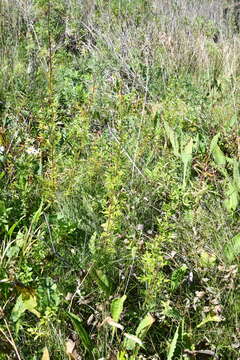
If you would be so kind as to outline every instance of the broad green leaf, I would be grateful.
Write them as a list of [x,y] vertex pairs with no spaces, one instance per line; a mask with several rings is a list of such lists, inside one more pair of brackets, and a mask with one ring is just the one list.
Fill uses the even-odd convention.
[[36,296],[35,295],[31,295],[29,294],[28,296],[21,294],[17,299],[17,300],[13,309],[11,315],[13,322],[17,322],[20,318],[23,313],[27,310],[29,311],[39,318],[40,317],[40,313],[36,310],[37,304]]
[[215,164],[221,167],[225,167],[226,163],[226,159],[224,154],[218,145],[216,145],[213,150],[212,153],[212,154]]
[[183,162],[184,163],[188,163],[190,162],[192,158],[193,144],[193,140],[192,137],[185,147],[181,154],[181,158]]
[[228,244],[224,247],[224,254],[230,263],[231,262],[240,254],[240,233],[239,233],[230,240]]
[[70,312],[68,312],[68,315],[70,318],[85,348],[91,354],[92,354],[93,346],[91,339],[89,335],[84,327],[82,323],[82,320],[76,315]]
[[47,347],[46,346],[43,350],[43,354],[41,360],[50,360],[49,352]]
[[20,295],[17,299],[15,304],[12,310],[11,317],[13,321],[13,322],[17,322],[20,318],[21,316],[26,310],[25,306],[22,299],[22,295]]
[[184,167],[183,182],[183,188],[185,188],[186,184],[187,171],[189,166],[190,165],[192,160],[193,144],[193,140],[192,137],[185,147],[181,154],[181,159],[183,163]]
[[222,321],[221,317],[217,316],[219,315],[214,315],[208,314],[210,315],[207,315],[205,319],[200,323],[197,326],[197,328],[199,328],[210,322],[220,322]]
[[216,146],[217,146],[220,135],[220,133],[217,133],[213,138],[210,145],[210,153],[211,155],[213,151]]
[[218,145],[218,141],[220,136],[220,132],[213,137],[213,138],[210,145],[210,153],[213,157],[214,161],[216,165],[221,167],[224,168],[226,164],[226,158],[224,154]]
[[40,313],[36,310],[37,304],[37,300],[35,295],[23,296],[22,294],[23,301],[25,308],[39,318],[40,317]]
[[234,182],[230,181],[229,182],[227,186],[227,191],[226,189],[225,194],[226,200],[225,198],[224,204],[227,210],[230,211],[235,211],[237,208],[239,201],[238,189],[237,188]]
[[[117,322],[119,321],[121,314],[123,310],[123,306],[125,299],[126,301],[127,296],[125,295],[123,295],[123,296],[117,299],[114,299],[111,304],[111,309],[110,309],[113,320]],[[116,329],[113,329],[112,336],[114,336],[115,330]]]
[[179,335],[179,326],[178,326],[175,332],[173,339],[172,339],[168,353],[167,360],[172,360],[175,352],[178,339]]
[[172,128],[165,122],[164,125],[167,136],[169,139],[173,148],[173,152],[175,156],[179,157],[179,143],[177,137],[177,136],[174,132]]
[[141,339],[143,339],[152,325],[155,321],[155,320],[152,316],[152,315],[148,313],[141,321],[138,326],[137,330],[136,331],[136,336],[140,338]]
[[14,245],[15,246],[11,246],[7,249],[6,254],[6,256],[10,259],[14,258],[15,257],[16,259],[20,251],[20,248],[18,246]]
[[128,296],[124,295],[121,297],[113,300],[111,304],[111,313],[113,320],[118,322],[120,318],[121,314],[123,310],[123,305],[127,297]]

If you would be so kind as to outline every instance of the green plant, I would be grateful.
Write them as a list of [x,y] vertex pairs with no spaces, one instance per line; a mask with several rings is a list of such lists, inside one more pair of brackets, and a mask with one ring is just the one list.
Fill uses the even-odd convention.
[[239,41],[231,26],[222,23],[222,4],[218,1],[191,2],[130,0],[96,1],[35,0],[26,2],[11,0],[0,3],[0,120],[0,285],[1,289],[0,310],[0,358],[55,359],[75,358],[132,360],[181,359],[204,356],[238,359],[239,347],[238,319],[239,315],[239,133]]

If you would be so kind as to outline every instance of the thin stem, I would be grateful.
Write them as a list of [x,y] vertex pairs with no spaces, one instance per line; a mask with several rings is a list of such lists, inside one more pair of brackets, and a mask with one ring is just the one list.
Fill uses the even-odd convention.
[[8,332],[9,337],[6,335],[4,331],[0,328],[0,331],[11,345],[13,348],[16,354],[18,360],[21,360],[21,358],[15,343],[11,333],[10,329],[6,320],[5,318],[4,321],[4,322]]
[[49,92],[50,98],[49,97],[50,104],[52,101],[52,75],[53,71],[52,66],[52,45],[51,28],[50,22],[51,16],[51,1],[49,0],[48,3],[47,21],[48,27],[48,44],[49,58],[48,65],[49,83]]

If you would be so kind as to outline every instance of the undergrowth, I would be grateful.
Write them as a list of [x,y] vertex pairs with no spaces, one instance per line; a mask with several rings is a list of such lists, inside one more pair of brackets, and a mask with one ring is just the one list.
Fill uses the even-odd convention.
[[240,179],[239,165],[240,157],[239,122],[240,88],[240,38],[233,23],[222,16],[224,3],[215,0],[191,1],[99,0],[82,2],[75,0],[3,0],[0,5],[1,74],[0,79],[0,292],[0,359],[36,360],[85,359],[133,360],[142,359],[238,359],[240,346],[240,313],[239,274],[240,235],[239,225]]

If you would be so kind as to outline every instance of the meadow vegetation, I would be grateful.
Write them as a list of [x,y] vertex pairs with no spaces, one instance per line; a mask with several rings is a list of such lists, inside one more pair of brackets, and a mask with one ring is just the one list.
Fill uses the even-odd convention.
[[240,136],[239,132],[240,100],[240,35],[236,32],[235,23],[223,18],[224,1],[216,0],[110,0],[1,0],[0,5],[0,318],[0,359],[37,360],[105,359],[110,360],[239,359],[240,341],[240,293],[239,270],[240,242]]

